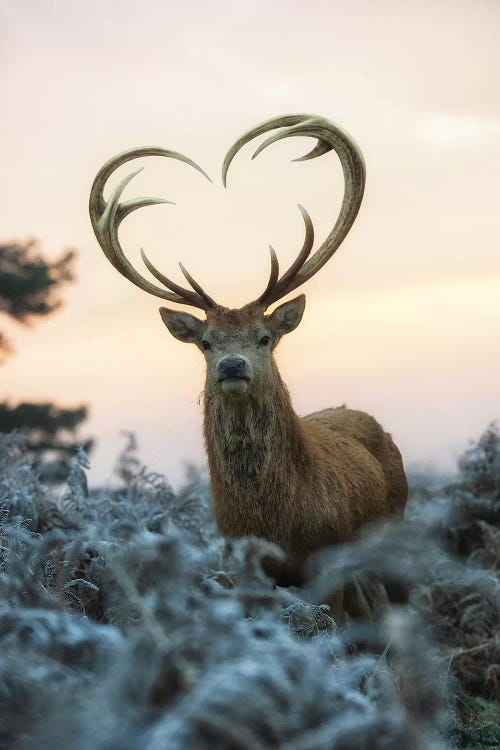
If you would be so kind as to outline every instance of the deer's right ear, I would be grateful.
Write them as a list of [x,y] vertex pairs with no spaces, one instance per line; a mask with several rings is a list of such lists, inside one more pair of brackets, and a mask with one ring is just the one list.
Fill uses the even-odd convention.
[[205,321],[200,320],[194,316],[184,312],[172,310],[163,307],[159,309],[162,320],[172,335],[180,341],[188,343],[194,343],[200,340]]
[[285,334],[294,330],[299,324],[302,318],[305,306],[305,295],[302,294],[297,297],[284,303],[273,311],[268,317],[271,328],[279,338]]

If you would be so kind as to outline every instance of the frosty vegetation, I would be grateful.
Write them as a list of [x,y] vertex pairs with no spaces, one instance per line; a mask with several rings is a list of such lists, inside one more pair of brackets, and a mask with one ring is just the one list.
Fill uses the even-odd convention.
[[[56,500],[51,487],[42,484],[28,462],[20,436],[0,435],[0,748],[75,750],[265,750],[272,747],[287,750],[401,750],[499,746],[498,704],[500,680],[500,436],[494,425],[461,458],[457,477],[444,486],[417,476],[406,522],[369,531],[363,538],[343,547],[324,551],[311,567],[309,583],[302,591],[276,588],[260,568],[263,555],[281,555],[280,550],[257,538],[226,543],[219,537],[212,517],[207,477],[192,468],[181,491],[174,493],[166,478],[142,468],[132,436],[116,467],[121,488],[88,492],[86,474],[88,459],[80,450],[62,496]],[[337,628],[323,603],[346,579],[378,577],[411,588],[411,606],[391,606],[373,622],[359,622]]]

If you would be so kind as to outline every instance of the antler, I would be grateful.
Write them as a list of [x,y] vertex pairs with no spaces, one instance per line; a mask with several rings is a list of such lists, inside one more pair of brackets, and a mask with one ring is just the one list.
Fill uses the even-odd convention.
[[317,144],[308,154],[293,161],[302,161],[315,158],[334,149],[339,157],[344,173],[345,187],[342,205],[335,225],[321,246],[308,261],[314,239],[314,233],[312,223],[308,213],[303,207],[299,206],[305,223],[306,233],[305,241],[301,251],[288,270],[279,279],[279,265],[275,252],[271,246],[271,272],[267,287],[257,301],[267,307],[310,279],[332,256],[345,238],[355,219],[362,201],[365,182],[365,167],[362,155],[356,143],[341,127],[324,118],[303,114],[285,116],[271,119],[254,128],[239,139],[229,150],[224,160],[222,172],[223,183],[226,187],[227,174],[230,164],[240,149],[251,140],[271,130],[281,129],[281,131],[267,138],[253,154],[253,159],[271,144],[284,138],[296,136],[305,136],[317,138]]
[[118,167],[133,159],[145,156],[163,156],[176,159],[193,167],[210,181],[208,175],[192,160],[176,152],[160,148],[152,147],[131,149],[112,158],[100,169],[92,185],[89,202],[89,208],[92,225],[98,241],[106,257],[119,272],[138,287],[153,295],[169,301],[188,305],[206,310],[217,305],[214,301],[190,275],[181,263],[179,264],[182,272],[194,291],[185,289],[169,279],[154,266],[141,248],[141,256],[147,268],[170,292],[155,285],[138,273],[124,254],[118,239],[118,229],[124,218],[137,209],[152,205],[173,202],[164,199],[148,197],[128,200],[120,203],[120,198],[126,186],[142,170],[140,169],[126,176],[113,191],[108,202],[104,201],[103,192],[107,180]]

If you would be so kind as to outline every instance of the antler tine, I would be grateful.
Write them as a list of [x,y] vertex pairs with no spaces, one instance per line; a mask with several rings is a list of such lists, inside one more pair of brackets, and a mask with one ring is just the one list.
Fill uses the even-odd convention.
[[210,306],[216,306],[217,303],[212,299],[191,275],[180,261],[179,266],[185,278],[195,291],[208,302]]
[[310,215],[304,207],[299,204],[299,209],[302,215],[304,221],[306,233],[303,245],[296,259],[278,282],[280,286],[285,286],[285,284],[290,278],[294,277],[303,265],[309,256],[314,243],[314,229]]
[[268,306],[286,294],[287,285],[304,264],[311,252],[314,242],[314,228],[310,217],[306,209],[299,204],[299,209],[302,215],[305,225],[306,233],[303,245],[297,257],[282,277],[278,281],[278,272],[273,285],[269,282],[265,291],[257,301],[261,303],[265,303]]
[[287,127],[296,125],[310,118],[311,115],[299,114],[280,117],[271,119],[264,122],[249,131],[236,141],[228,151],[223,161],[222,174],[222,179],[224,187],[226,187],[228,170],[231,163],[238,152],[242,147],[255,138],[271,130],[283,127]]
[[316,138],[318,143],[309,153],[297,160],[300,161],[314,158],[334,149],[339,157],[343,170],[345,185],[343,201],[336,223],[324,242],[309,259],[298,266],[299,259],[303,257],[304,247],[297,260],[275,286],[274,290],[267,295],[266,302],[270,304],[301,285],[315,274],[332,256],[345,238],[355,219],[362,201],[365,182],[365,167],[362,155],[356,143],[342,128],[329,120],[311,115],[291,115],[268,120],[241,137],[229,150],[223,164],[223,181],[226,185],[228,168],[237,153],[246,143],[271,130],[280,130],[263,141],[254,154],[253,159],[272,143],[287,137],[304,136]]
[[161,148],[136,148],[122,153],[108,161],[99,171],[92,185],[89,202],[90,215],[95,234],[105,255],[115,268],[126,278],[140,288],[153,295],[169,301],[188,305],[206,310],[216,304],[207,294],[187,290],[171,281],[155,268],[141,248],[142,258],[149,271],[171,291],[167,291],[153,284],[141,275],[132,265],[123,252],[118,237],[118,229],[124,218],[134,211],[145,206],[173,202],[164,199],[154,198],[141,198],[120,202],[120,198],[126,186],[141,170],[136,171],[125,177],[113,191],[108,202],[104,200],[103,191],[107,180],[118,167],[130,160],[144,156],[157,155],[176,159],[193,167],[208,179],[208,175],[193,161],[179,153]]
[[271,259],[271,264],[270,275],[268,283],[264,291],[257,301],[261,304],[266,302],[267,298],[275,287],[279,276],[279,262],[276,254],[273,247],[269,246],[270,253]]
[[140,250],[142,259],[145,265],[152,275],[166,287],[180,297],[191,300],[194,302],[197,301],[197,296],[190,291],[185,289],[167,277],[155,267],[145,254],[143,248]]

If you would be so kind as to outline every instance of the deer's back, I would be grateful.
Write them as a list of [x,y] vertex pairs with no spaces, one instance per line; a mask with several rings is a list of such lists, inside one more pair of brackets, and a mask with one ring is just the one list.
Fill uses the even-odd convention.
[[403,512],[407,501],[408,488],[401,455],[390,434],[384,431],[381,425],[371,416],[365,412],[341,407],[329,408],[310,414],[303,418],[304,423],[314,426],[329,431],[334,444],[338,441],[335,437],[347,439],[354,447],[361,446],[376,460],[383,473],[387,487],[384,508],[380,508],[381,515],[392,513]]
[[207,445],[216,520],[222,534],[230,537],[253,536],[262,537],[283,547],[292,565],[299,566],[312,554],[323,547],[347,541],[365,524],[379,520],[404,507],[406,500],[406,482],[400,456],[390,437],[373,418],[364,413],[340,408],[324,410],[298,419],[294,414],[300,446],[295,449],[292,440],[268,441],[264,464],[261,453],[266,444],[262,441],[244,443],[246,432],[239,436],[229,453],[220,454],[220,444],[208,434]]

